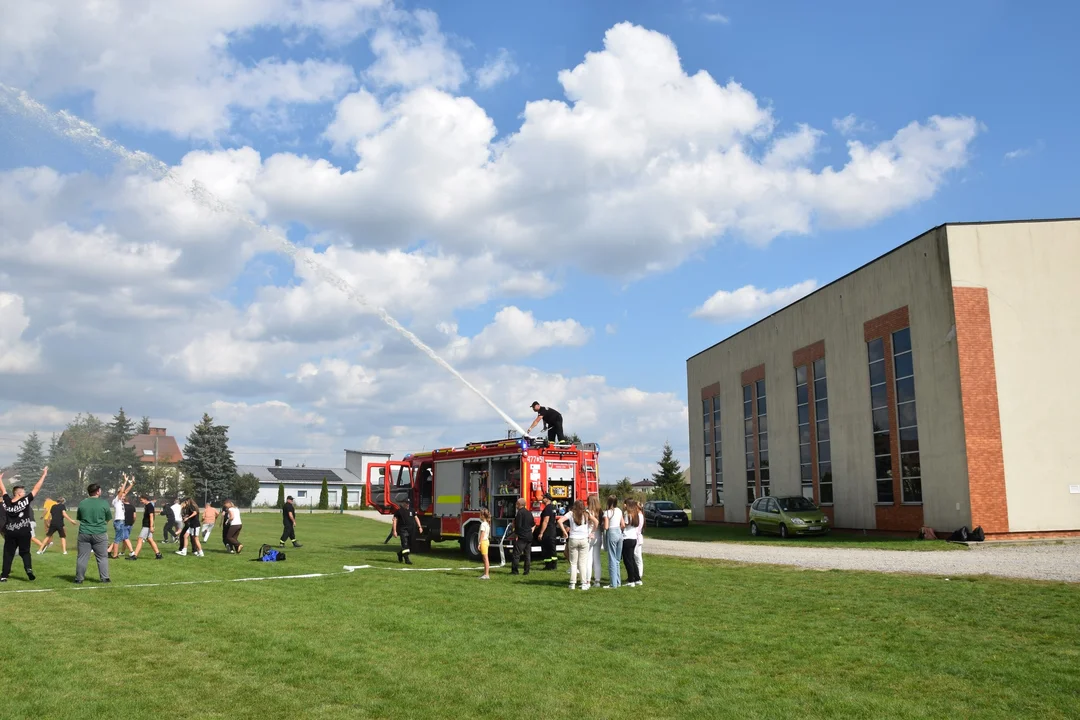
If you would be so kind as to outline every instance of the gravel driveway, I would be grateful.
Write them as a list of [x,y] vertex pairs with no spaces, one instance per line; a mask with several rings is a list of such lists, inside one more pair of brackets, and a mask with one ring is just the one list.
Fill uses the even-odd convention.
[[1004,577],[1073,582],[1080,582],[1080,543],[1037,545],[984,546],[966,551],[945,552],[834,548],[804,548],[781,545],[692,542],[645,538],[644,552],[648,554],[728,560],[749,563],[785,565],[807,568],[926,574],[952,576],[985,574]]

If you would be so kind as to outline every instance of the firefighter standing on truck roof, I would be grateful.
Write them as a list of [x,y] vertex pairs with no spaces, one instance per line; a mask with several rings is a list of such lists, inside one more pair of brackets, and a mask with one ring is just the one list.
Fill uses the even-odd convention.
[[550,493],[544,493],[542,501],[544,506],[540,516],[540,527],[539,531],[541,542],[541,552],[544,564],[544,570],[556,570],[558,557],[556,547],[556,530],[557,520],[555,508]]
[[397,554],[399,562],[411,565],[410,555],[411,551],[411,543],[413,536],[423,533],[419,518],[411,508],[411,501],[407,498],[393,516],[393,536],[400,537],[401,547]]
[[558,441],[565,442],[566,438],[563,429],[563,417],[557,410],[541,406],[538,401],[534,401],[531,406],[534,412],[537,412],[537,417],[530,426],[527,432],[531,432],[536,425],[542,420],[550,442],[554,442]]

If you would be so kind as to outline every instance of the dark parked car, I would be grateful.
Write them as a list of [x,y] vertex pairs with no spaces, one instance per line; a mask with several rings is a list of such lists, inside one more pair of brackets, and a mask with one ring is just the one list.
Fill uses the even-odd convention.
[[672,501],[647,501],[644,505],[644,514],[647,523],[656,527],[665,526],[687,526],[689,522],[686,512]]

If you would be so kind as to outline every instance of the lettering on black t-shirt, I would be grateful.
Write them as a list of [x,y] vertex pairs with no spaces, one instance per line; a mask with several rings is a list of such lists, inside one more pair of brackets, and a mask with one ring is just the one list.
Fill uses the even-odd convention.
[[154,514],[155,510],[153,503],[147,503],[144,507],[144,513],[142,523],[142,527],[148,528],[151,527],[151,519]]
[[33,493],[28,493],[18,500],[14,500],[7,494],[3,494],[2,499],[3,508],[5,515],[5,532],[17,532],[29,527],[31,520],[31,513],[29,512],[29,506],[33,499]]

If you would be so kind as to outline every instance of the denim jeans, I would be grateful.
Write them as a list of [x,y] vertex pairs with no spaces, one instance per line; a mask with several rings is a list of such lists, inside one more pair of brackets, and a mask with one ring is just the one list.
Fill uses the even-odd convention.
[[622,555],[623,535],[621,529],[609,529],[606,534],[606,546],[608,551],[609,561],[609,568],[610,586],[614,588],[620,586],[621,582],[620,574],[621,574],[620,564]]

